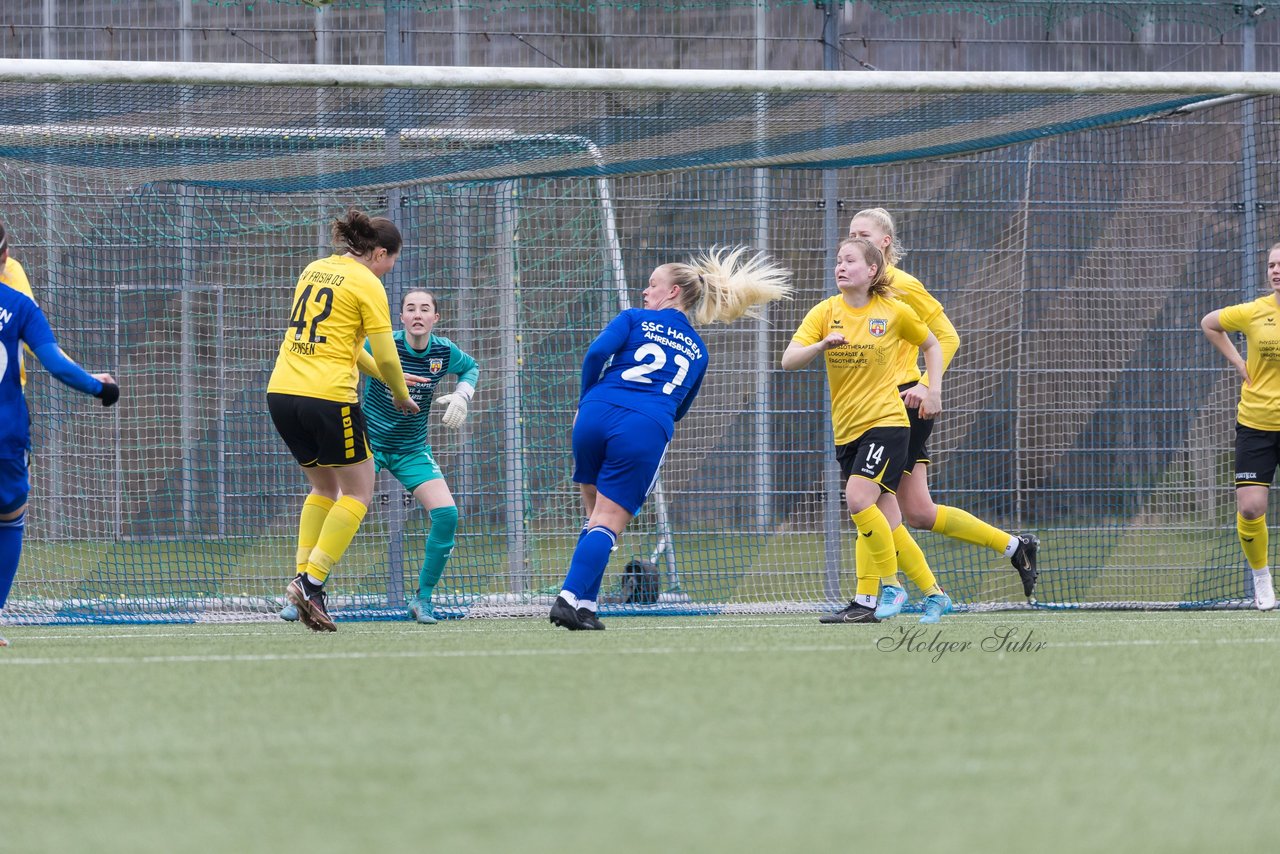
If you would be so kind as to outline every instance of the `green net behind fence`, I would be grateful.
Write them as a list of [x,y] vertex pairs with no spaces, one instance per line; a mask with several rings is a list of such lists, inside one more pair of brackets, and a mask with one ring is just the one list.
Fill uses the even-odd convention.
[[[606,580],[606,612],[633,609],[616,601],[625,556],[653,558],[662,573],[660,611],[816,609],[842,597],[852,578],[852,545],[834,474],[821,371],[782,375],[776,362],[807,307],[833,292],[832,251],[856,209],[881,205],[893,211],[910,252],[903,264],[945,304],[963,342],[948,379],[930,476],[937,502],[962,507],[1006,530],[1043,536],[1041,603],[1064,606],[1181,606],[1240,602],[1250,594],[1232,523],[1230,454],[1235,382],[1197,329],[1202,314],[1259,293],[1262,250],[1275,232],[1276,99],[1262,98],[1124,126],[1102,125],[1161,114],[1192,99],[1121,96],[781,96],[338,90],[0,85],[0,202],[13,246],[68,352],[90,369],[110,369],[123,383],[122,405],[105,413],[32,369],[33,488],[26,554],[5,618],[18,621],[239,619],[272,614],[290,574],[304,480],[270,425],[263,396],[298,271],[328,250],[328,223],[352,204],[396,219],[406,239],[402,261],[386,281],[393,306],[410,286],[433,289],[444,313],[439,329],[477,357],[483,371],[471,418],[458,434],[433,425],[432,444],[462,510],[458,544],[436,597],[444,615],[538,614],[562,579],[581,519],[568,446],[582,354],[594,334],[640,291],[653,267],[714,245],[745,244],[768,251],[795,271],[799,294],[762,321],[706,331],[713,366],[665,462],[660,492],[626,533]],[[331,581],[334,611],[350,618],[401,614],[420,562],[427,521],[393,481],[380,479],[374,509]],[[996,608],[1022,601],[1017,577],[1001,555],[923,532],[919,539],[943,583],[961,605]]]

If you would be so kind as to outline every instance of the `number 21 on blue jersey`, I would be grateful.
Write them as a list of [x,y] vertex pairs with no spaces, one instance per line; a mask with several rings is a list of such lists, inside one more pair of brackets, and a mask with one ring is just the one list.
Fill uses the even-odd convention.
[[[636,364],[622,372],[620,376],[623,380],[644,384],[653,384],[653,379],[647,376],[667,366],[668,354],[662,347],[654,343],[645,343],[636,350],[632,357]],[[669,395],[682,384],[690,368],[690,361],[683,354],[675,354],[672,358],[678,370],[672,380],[663,384],[662,393]]]

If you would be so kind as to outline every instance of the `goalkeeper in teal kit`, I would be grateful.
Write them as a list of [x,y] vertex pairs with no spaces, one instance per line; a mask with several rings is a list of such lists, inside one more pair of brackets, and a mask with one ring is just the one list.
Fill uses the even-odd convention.
[[[386,469],[423,505],[431,522],[416,596],[409,603],[409,617],[422,625],[436,623],[431,596],[453,549],[459,511],[427,441],[428,413],[439,382],[448,373],[458,377],[454,390],[434,401],[445,408],[441,423],[455,430],[464,422],[479,373],[475,360],[447,338],[431,333],[440,316],[432,293],[414,289],[403,296],[401,315],[402,329],[393,335],[405,376],[419,381],[410,383],[410,394],[421,410],[416,415],[403,415],[395,408],[389,388],[374,376],[367,377],[361,404],[367,423],[367,431],[377,469]],[[284,619],[297,619],[291,605],[280,612]]]

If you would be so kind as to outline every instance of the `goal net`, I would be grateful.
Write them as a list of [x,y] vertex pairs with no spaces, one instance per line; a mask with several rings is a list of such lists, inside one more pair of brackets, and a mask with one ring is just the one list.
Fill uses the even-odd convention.
[[[773,305],[766,320],[704,330],[713,363],[695,406],[678,427],[655,494],[623,537],[605,580],[604,613],[817,610],[850,595],[854,531],[842,506],[821,368],[783,375],[777,361],[807,308],[833,292],[833,252],[857,209],[887,207],[909,252],[902,264],[941,300],[962,336],[931,445],[933,497],[1011,532],[1035,531],[1042,539],[1039,603],[1059,607],[1179,607],[1241,604],[1252,594],[1235,535],[1230,461],[1237,382],[1197,328],[1202,314],[1262,293],[1262,255],[1276,236],[1277,104],[1266,76],[933,75],[407,69],[0,61],[0,217],[65,350],[90,370],[110,370],[122,383],[121,405],[106,411],[31,367],[27,395],[33,411],[32,493],[23,564],[3,619],[10,622],[246,619],[274,613],[292,568],[304,480],[266,416],[265,390],[299,270],[329,250],[329,223],[352,205],[395,219],[406,239],[400,263],[385,281],[394,311],[409,287],[434,291],[444,316],[437,328],[477,358],[482,372],[470,419],[455,433],[432,421],[431,445],[461,509],[458,543],[435,596],[442,615],[539,614],[559,588],[582,520],[568,441],[586,345],[620,308],[634,304],[653,267],[718,244],[765,250],[795,272],[796,301]],[[428,519],[384,472],[369,517],[330,581],[332,610],[345,619],[400,616],[417,578]],[[942,583],[962,607],[1020,607],[1019,578],[1000,554],[921,531],[917,537]],[[633,556],[655,563],[660,581],[656,603],[623,602],[622,568]]]

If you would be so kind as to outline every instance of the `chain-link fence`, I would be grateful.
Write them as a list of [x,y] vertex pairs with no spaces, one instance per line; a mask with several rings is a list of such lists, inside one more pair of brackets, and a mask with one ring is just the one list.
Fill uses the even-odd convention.
[[1141,70],[1196,71],[1275,70],[1280,52],[1264,49],[1280,44],[1280,14],[1259,3],[1143,1],[1139,2],[943,0],[859,0],[837,3],[785,0],[635,0],[619,3],[561,0],[541,3],[461,0],[337,0],[318,10],[300,0],[161,0],[145,4],[115,0],[7,0],[0,11],[0,57],[79,59],[632,68],[712,68],[942,70]]

